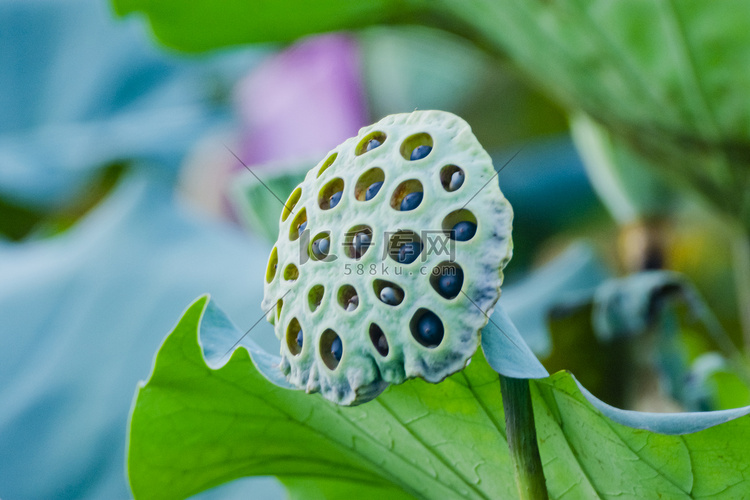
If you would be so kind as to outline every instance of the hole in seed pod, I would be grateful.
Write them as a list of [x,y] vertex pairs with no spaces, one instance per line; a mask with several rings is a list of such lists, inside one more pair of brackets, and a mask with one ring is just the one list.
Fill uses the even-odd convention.
[[276,308],[277,318],[280,318],[282,310],[283,305],[283,301],[282,299],[278,299]]
[[293,211],[302,194],[302,190],[301,187],[297,187],[291,194],[284,205],[284,209],[282,211],[282,217],[281,215],[282,222],[286,220]]
[[322,334],[320,338],[320,344],[319,346],[321,359],[330,370],[335,370],[341,360],[343,353],[343,345],[339,336],[332,329],[326,329]]
[[302,233],[307,227],[307,222],[306,209],[302,208],[297,214],[294,219],[290,227],[289,237],[291,241],[296,241]]
[[320,305],[322,301],[324,294],[325,289],[323,285],[318,284],[311,288],[308,294],[308,303],[311,311],[314,312]]
[[275,276],[278,264],[278,251],[276,247],[274,247],[269,258],[266,274],[266,282],[271,283]]
[[420,133],[408,137],[401,145],[400,152],[403,158],[410,161],[414,161],[422,159],[429,155],[433,147],[433,139],[428,133]]
[[371,341],[378,352],[381,356],[386,357],[389,352],[389,347],[386,336],[380,327],[376,324],[372,323],[369,329],[369,333]]
[[381,146],[385,142],[386,138],[386,134],[380,131],[376,131],[369,134],[362,139],[355,149],[355,155],[358,156],[377,148]]
[[359,301],[358,296],[356,290],[353,286],[349,285],[343,285],[338,292],[338,300],[339,304],[345,311],[350,312],[354,311],[359,305]]
[[421,241],[418,235],[411,231],[398,231],[390,237],[388,252],[390,257],[400,264],[409,264],[415,261],[421,253],[423,246]]
[[446,191],[451,192],[458,190],[463,184],[465,179],[465,175],[462,169],[454,165],[447,165],[441,169],[440,177],[442,186]]
[[458,264],[446,261],[441,263],[433,269],[430,278],[430,282],[433,288],[443,297],[447,299],[452,299],[459,295],[463,284],[464,276],[462,269]]
[[368,201],[373,198],[379,191],[385,179],[385,175],[382,169],[376,167],[370,169],[361,175],[355,185],[355,198],[360,201]]
[[293,281],[297,280],[299,276],[299,272],[297,266],[291,263],[285,267],[283,276],[285,280],[289,281]]
[[317,177],[321,176],[325,170],[333,164],[337,157],[337,153],[334,153],[328,157],[318,170]]
[[423,197],[423,187],[420,181],[415,179],[411,179],[400,183],[393,193],[390,204],[395,210],[404,211],[408,211],[413,210],[419,206]]
[[376,279],[373,283],[373,286],[375,293],[382,302],[388,305],[395,306],[400,304],[404,298],[404,292],[402,288],[396,284],[385,280]]
[[318,204],[322,210],[327,210],[335,208],[340,202],[343,194],[344,186],[344,181],[340,178],[335,178],[330,181],[320,190],[318,198]]
[[448,235],[452,239],[456,241],[467,241],[474,237],[477,229],[477,220],[473,213],[465,209],[460,209],[449,214],[443,221],[443,229]]
[[372,230],[369,226],[363,225],[357,225],[348,230],[345,235],[344,246],[345,253],[349,258],[356,259],[360,259],[367,251],[370,246],[372,246]]
[[309,256],[314,260],[318,261],[323,260],[329,255],[330,249],[330,232],[321,232],[315,236],[310,244],[308,251]]
[[441,342],[444,335],[444,330],[442,322],[436,314],[429,310],[420,307],[410,321],[410,330],[414,338],[422,345],[429,348],[436,348]]
[[299,355],[302,349],[304,340],[303,332],[297,318],[293,318],[288,325],[286,336],[286,341],[289,351],[295,356]]

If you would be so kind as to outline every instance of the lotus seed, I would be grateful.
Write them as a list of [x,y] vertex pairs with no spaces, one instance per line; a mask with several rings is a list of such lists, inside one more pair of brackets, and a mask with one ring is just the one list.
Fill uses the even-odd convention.
[[385,356],[388,354],[389,348],[387,341],[387,340],[383,334],[381,333],[377,340],[376,348],[381,355]]
[[438,288],[441,295],[447,298],[453,298],[459,294],[463,280],[463,273],[460,269],[456,269],[453,271],[446,269],[439,279]]
[[444,331],[442,323],[436,314],[430,311],[426,311],[418,321],[416,334],[417,340],[427,346],[437,346],[441,341],[443,337]]
[[425,158],[431,151],[433,147],[426,145],[420,145],[412,151],[410,156],[410,160],[413,161],[419,160]]
[[318,259],[322,259],[326,257],[328,253],[330,245],[328,238],[320,238],[322,239],[315,240],[312,244],[312,251],[314,256]]
[[448,189],[450,191],[455,191],[459,189],[462,185],[464,181],[465,177],[463,171],[459,170],[452,174],[449,184]]
[[350,297],[346,298],[346,302],[343,305],[345,311],[350,312],[355,310],[359,304],[358,297],[355,291]]
[[302,234],[306,228],[307,224],[307,221],[302,221],[298,227],[298,234]]
[[366,148],[366,152],[368,152],[382,145],[382,142],[377,139],[370,139],[367,144]]
[[394,288],[390,287],[384,287],[380,292],[380,298],[383,303],[390,305],[398,305],[401,301],[399,294]]
[[414,262],[418,256],[421,251],[421,243],[417,242],[406,242],[399,249],[397,261],[402,264],[408,264]]
[[360,232],[355,235],[353,239],[352,245],[354,252],[354,257],[357,258],[361,257],[365,252],[371,243],[371,239],[369,235],[364,232]]
[[368,201],[375,197],[379,191],[383,184],[383,183],[384,182],[380,181],[372,184],[367,188],[365,195],[365,201]]
[[333,194],[329,199],[329,209],[331,209],[338,205],[341,199],[342,195],[342,191],[340,191],[333,193]]
[[330,351],[335,360],[338,362],[340,361],[342,356],[343,350],[341,339],[337,336],[332,340]]
[[461,221],[455,224],[451,233],[452,238],[457,241],[468,241],[475,235],[477,226],[473,223],[468,221]]
[[302,348],[303,344],[303,331],[301,330],[297,333],[296,342],[299,348]]
[[410,193],[404,197],[401,203],[400,208],[401,211],[409,211],[415,209],[421,203],[423,196],[423,192],[413,192],[415,193]]

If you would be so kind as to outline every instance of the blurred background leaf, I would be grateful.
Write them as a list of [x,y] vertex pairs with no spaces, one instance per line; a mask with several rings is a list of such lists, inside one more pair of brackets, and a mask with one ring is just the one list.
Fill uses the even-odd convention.
[[236,78],[260,60],[266,51],[250,49],[190,60],[174,58],[152,46],[138,20],[114,24],[106,5],[97,0],[71,0],[52,2],[38,0],[30,2],[5,2],[0,7],[0,65],[4,68],[0,76],[0,146],[0,235],[17,239],[28,236],[39,223],[68,225],[102,197],[117,178],[117,173],[135,161],[148,162],[164,180],[175,179],[185,151],[203,134],[229,119],[229,91]]
[[711,354],[721,360],[721,369],[746,382],[750,376],[743,356],[694,287],[681,276],[671,272],[651,271],[605,281],[573,301],[560,301],[548,310],[552,347],[550,354],[542,359],[550,371],[570,369],[591,392],[614,406],[648,411],[713,410],[727,408],[718,404],[720,387],[710,388],[706,378],[711,375],[700,367],[699,359],[706,351],[720,350]]
[[[260,317],[260,288],[253,284],[262,280],[263,268],[251,264],[266,259],[268,248],[227,225],[217,223],[174,203],[171,185],[141,170],[128,176],[107,201],[66,232],[53,238],[0,247],[0,316],[3,325],[0,340],[0,469],[0,491],[9,498],[125,498],[129,493],[122,474],[124,463],[124,433],[133,387],[147,372],[163,331],[168,330],[188,300],[197,293],[212,292],[244,324],[250,324]],[[254,338],[273,350],[276,346],[271,327],[263,322],[254,332]],[[269,496],[275,490],[270,482]]]
[[[399,5],[386,1],[354,7],[345,2],[330,0],[313,7],[294,0],[274,4],[233,2],[224,6],[203,1],[177,6],[168,1],[113,0],[120,15],[140,10],[147,14],[155,32],[166,44],[188,50],[203,50],[233,44],[286,40],[321,31],[358,28],[371,24],[406,20],[436,25],[479,42],[492,51],[508,55],[571,110],[581,110],[671,176],[669,181],[698,193],[714,207],[750,228],[750,196],[747,189],[750,181],[750,108],[741,96],[750,83],[750,36],[744,26],[750,17],[750,7],[740,0],[725,2],[719,7],[693,2],[631,3],[623,4],[592,0],[533,4],[516,0],[492,2],[446,0],[430,4],[414,1]],[[284,23],[273,22],[284,17]]]
[[201,1],[188,4],[170,1],[117,0],[112,3],[119,15],[140,11],[147,11],[152,28],[162,42],[168,46],[190,51],[202,51],[230,45],[267,42],[288,42],[309,34],[358,28],[387,21],[402,19],[414,13],[418,7],[427,4],[422,0],[377,0],[365,3],[354,3],[343,0],[322,0],[312,4],[303,0],[287,0],[283,3],[264,1],[250,3],[239,0],[232,0],[219,3]]
[[[241,320],[250,324],[260,312],[252,260],[264,259],[269,248],[227,224],[192,211],[176,201],[174,188],[183,156],[197,138],[230,119],[230,91],[237,78],[255,65],[268,50],[241,50],[210,57],[178,59],[155,48],[138,21],[115,23],[104,3],[93,0],[39,1],[0,3],[0,140],[0,434],[0,495],[4,498],[127,498],[130,492],[123,474],[125,428],[133,384],[146,375],[163,331],[171,326],[188,298],[211,288]],[[271,498],[282,498],[284,491],[275,479],[269,478],[207,494],[231,498],[253,489]]]

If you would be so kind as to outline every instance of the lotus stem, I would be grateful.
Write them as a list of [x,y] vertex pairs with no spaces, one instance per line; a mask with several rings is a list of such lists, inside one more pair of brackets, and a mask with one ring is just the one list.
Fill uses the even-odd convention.
[[506,425],[506,436],[514,469],[514,474],[519,494],[520,500],[547,500],[548,496],[545,478],[538,447],[529,383],[528,379],[519,379],[511,378],[500,375],[500,381]]

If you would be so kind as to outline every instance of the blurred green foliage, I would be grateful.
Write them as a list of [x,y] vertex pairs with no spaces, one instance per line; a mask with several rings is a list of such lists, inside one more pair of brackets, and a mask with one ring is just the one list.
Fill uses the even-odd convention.
[[72,198],[62,206],[51,208],[32,207],[25,204],[16,202],[0,197],[0,234],[12,240],[20,240],[30,237],[40,238],[53,235],[66,230],[107,196],[116,185],[128,167],[122,163],[114,163],[98,169],[88,185],[83,188],[78,196]]
[[551,2],[455,0],[394,2],[384,1],[357,4],[332,0],[310,4],[302,1],[213,3],[205,0],[186,5],[173,1],[113,0],[120,15],[140,10],[147,14],[157,36],[168,45],[185,50],[204,50],[232,44],[283,41],[321,31],[359,28],[388,21],[433,24],[475,41],[493,52],[509,56],[570,110],[581,111],[602,125],[632,150],[666,175],[672,185],[695,192],[726,216],[750,228],[750,105],[744,95],[750,84],[750,32],[745,28],[750,16],[750,5],[740,0],[717,3],[696,2],[610,2],[602,0],[570,0]]

